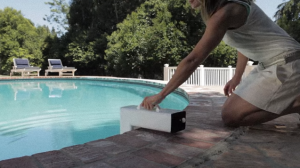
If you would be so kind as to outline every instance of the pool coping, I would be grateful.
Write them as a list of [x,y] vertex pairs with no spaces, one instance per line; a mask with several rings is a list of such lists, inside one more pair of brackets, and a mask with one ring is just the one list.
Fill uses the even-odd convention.
[[[31,156],[27,156],[0,161],[0,166],[17,165],[24,165],[21,167],[41,167],[112,167],[133,167],[139,165],[145,167],[186,167],[192,163],[199,164],[203,163],[209,157],[227,150],[227,147],[230,141],[243,134],[245,128],[227,128],[223,126],[220,116],[221,108],[226,98],[219,93],[208,88],[197,86],[183,85],[175,91],[184,95],[191,101],[185,110],[187,113],[187,128],[183,131],[174,134],[144,129],[139,129],[128,132],[103,139],[98,140],[79,145],[68,147],[58,150],[35,154]],[[162,87],[168,82],[164,81],[126,78],[91,76],[61,77],[52,76],[48,77],[2,77],[0,80],[40,79],[80,79],[124,81],[135,83],[154,85]]]

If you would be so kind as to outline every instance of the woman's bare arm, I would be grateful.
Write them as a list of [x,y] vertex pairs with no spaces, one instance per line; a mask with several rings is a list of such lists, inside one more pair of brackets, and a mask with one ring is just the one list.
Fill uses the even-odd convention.
[[247,62],[249,59],[245,56],[242,53],[238,52],[237,60],[236,71],[235,69],[235,74],[231,80],[227,82],[227,83],[224,88],[224,94],[227,96],[231,95],[235,89],[236,87],[240,82],[242,78],[243,73],[244,73]]
[[249,59],[245,56],[242,53],[238,52],[237,62],[236,69],[234,77],[240,79],[241,79],[244,72],[246,66]]

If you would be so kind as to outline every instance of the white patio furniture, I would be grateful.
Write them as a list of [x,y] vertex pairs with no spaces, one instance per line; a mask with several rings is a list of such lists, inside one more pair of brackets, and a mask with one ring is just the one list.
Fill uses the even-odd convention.
[[[29,60],[26,58],[14,58],[13,60],[14,66],[12,67],[13,69],[11,71],[10,76],[12,76],[14,72],[15,73],[21,73],[22,77],[25,75],[35,75],[39,76],[39,72],[41,71],[41,68],[32,66],[30,66]],[[36,72],[37,73],[32,73],[32,72]]]
[[70,67],[64,66],[63,65],[60,59],[48,59],[48,61],[49,65],[47,70],[45,70],[45,76],[47,76],[49,72],[58,72],[59,74],[59,76],[69,75],[70,76],[75,76],[75,71],[78,70],[74,67]]

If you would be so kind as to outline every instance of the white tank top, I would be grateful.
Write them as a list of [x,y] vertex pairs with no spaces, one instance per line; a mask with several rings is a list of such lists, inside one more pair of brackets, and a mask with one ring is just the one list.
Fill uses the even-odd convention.
[[[225,43],[235,48],[244,55],[249,58],[255,61],[265,62],[274,57],[278,57],[287,55],[296,51],[300,51],[300,44],[295,40],[291,37],[281,28],[270,19],[255,3],[251,3],[248,19],[244,25],[236,29],[227,31],[223,39]],[[228,0],[233,2],[240,3],[238,0]]]

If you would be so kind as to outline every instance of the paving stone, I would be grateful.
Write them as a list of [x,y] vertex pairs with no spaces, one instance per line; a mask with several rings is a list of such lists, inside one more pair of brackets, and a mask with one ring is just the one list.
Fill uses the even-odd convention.
[[115,166],[119,168],[168,168],[168,166],[161,165],[161,164],[150,161],[138,156],[130,154],[122,154],[115,157],[106,160],[104,161],[108,163],[111,165]]
[[212,112],[215,113],[215,116],[221,116],[221,112],[222,112],[223,105],[219,105],[215,104],[212,106]]
[[223,122],[219,120],[219,121],[204,119],[203,120],[196,122],[187,122],[186,125],[187,126],[190,128],[208,129],[214,130],[229,131],[234,131],[235,129],[236,128],[225,127]]
[[208,118],[209,114],[209,112],[196,111],[198,112],[194,113],[196,112],[189,113],[191,112],[187,111],[186,119],[187,117],[187,123],[194,121],[198,122],[198,123],[207,118]]
[[224,127],[224,126],[223,122],[219,122],[216,124],[214,124],[215,121],[210,121],[213,123],[200,122],[201,123],[197,122],[187,122],[186,125],[186,129],[197,128],[211,130],[215,130],[226,131],[231,132],[235,130],[235,128],[230,128]]
[[249,130],[246,135],[241,138],[240,142],[244,143],[242,144],[250,145],[258,150],[262,153],[264,154],[264,156],[268,158],[269,162],[272,166],[285,167],[300,167],[300,147],[299,149],[300,136],[298,135],[291,135],[282,133],[265,131],[261,131]]
[[78,167],[81,168],[117,168],[113,166],[106,163],[99,161],[101,162],[96,162],[92,163],[82,166]]
[[160,143],[156,143],[150,146],[149,147],[149,148],[166,153],[180,157],[187,159],[190,159],[198,155],[203,154],[205,150],[188,146],[180,144],[169,142],[162,142]]
[[128,146],[120,145],[117,144],[111,141],[103,140],[99,140],[97,141],[93,141],[86,144],[92,147],[97,149],[94,149],[102,152],[106,154],[114,155],[125,152],[132,150],[133,148]]
[[[270,163],[271,162],[272,164],[272,168],[275,165],[283,167],[300,167],[300,157],[299,155],[300,153],[297,148],[299,148],[299,145],[295,144],[296,145],[286,145],[286,143],[284,144],[279,144],[267,146],[268,145],[258,145],[257,148],[258,148],[266,154],[266,158],[267,156]],[[300,139],[297,140],[298,144]]]
[[41,164],[44,168],[69,168],[74,167],[78,165],[79,165],[79,161],[75,161],[73,160],[69,157],[60,151],[53,151],[49,152],[41,153],[33,155]]
[[200,104],[196,103],[190,103],[189,108],[184,110],[189,111],[189,110],[199,112],[201,113],[202,112],[208,112],[212,111],[213,108],[210,106],[201,106]]
[[195,128],[191,128],[193,129],[189,129],[181,132],[176,136],[183,138],[199,140],[201,140],[206,142],[215,143],[219,142],[228,136],[226,135],[219,135],[206,130]]
[[[288,134],[296,134],[300,135],[300,130],[295,122],[291,123],[281,122],[269,122],[268,124],[264,124],[252,126],[249,128],[252,130],[266,131],[270,132],[274,132]],[[284,128],[276,128],[276,124],[280,124],[284,125]]]
[[223,97],[212,97],[211,100],[213,101],[214,105],[221,105],[222,106],[228,98],[227,97],[223,95]]
[[0,162],[0,168],[38,168],[38,167],[33,161],[31,157],[27,156],[19,158],[17,158],[1,161]]
[[218,97],[224,97],[224,95],[219,93],[220,92],[216,92],[208,90],[208,91],[202,93],[201,96],[201,97],[205,98]]
[[217,160],[213,161],[206,162],[203,166],[201,164],[201,167],[205,167],[224,168],[251,168],[255,167],[262,168],[272,168],[272,166],[267,162],[267,158],[261,153],[256,149],[251,147],[244,144],[236,144],[232,149],[231,151],[222,154]]
[[196,101],[198,105],[202,106],[201,107],[205,106],[212,107],[213,102],[209,100],[203,100],[201,101]]
[[179,165],[185,161],[186,159],[166,153],[159,151],[148,148],[144,148],[132,153],[140,157],[142,157],[150,161],[151,161],[168,166],[175,166]]
[[135,138],[130,137],[132,136],[128,136],[124,134],[125,135],[118,135],[107,138],[106,140],[112,141],[116,143],[129,146],[133,147],[138,148],[145,146],[151,143],[151,142],[146,141],[141,139],[137,137]]
[[152,130],[141,128],[135,130],[124,133],[129,136],[137,137],[142,140],[147,141],[154,143],[155,142],[159,142],[164,141],[173,136],[175,135],[166,132],[156,131],[157,130]]
[[186,112],[186,116],[190,118],[193,117],[199,117],[197,116],[207,117],[207,113],[211,111],[201,111],[203,110],[199,111],[200,110],[197,106],[197,110],[193,111],[189,110],[186,110],[187,114]]
[[77,146],[66,147],[68,148],[63,148],[62,150],[68,153],[74,157],[78,158],[80,160],[85,163],[89,163],[101,160],[106,157],[103,153],[100,152],[100,150],[95,150],[97,149],[90,148],[85,145],[75,145]]
[[283,137],[286,136],[286,135],[278,133],[272,131],[250,130],[252,129],[248,130],[246,135],[241,137],[240,138],[240,142],[247,143],[257,144],[261,143],[265,144],[266,143],[275,143],[273,142],[281,143],[279,142],[284,143],[286,139]]
[[205,150],[209,149],[215,145],[212,143],[211,143],[200,141],[189,139],[177,137],[175,137],[168,140],[169,141],[175,143],[182,144],[188,146],[199,148]]

